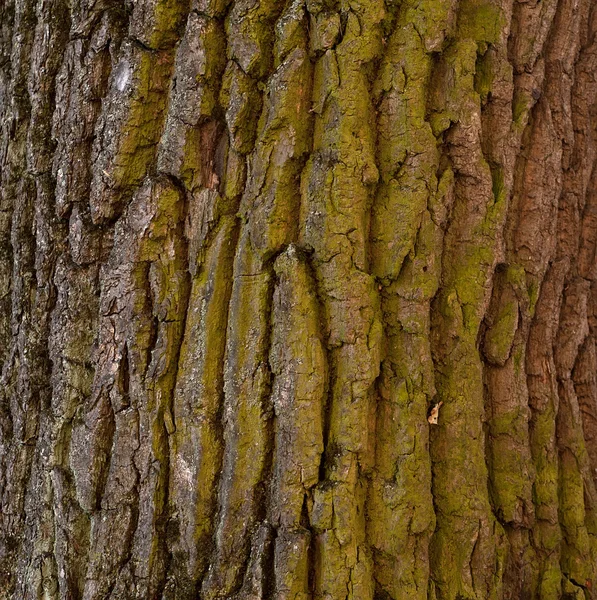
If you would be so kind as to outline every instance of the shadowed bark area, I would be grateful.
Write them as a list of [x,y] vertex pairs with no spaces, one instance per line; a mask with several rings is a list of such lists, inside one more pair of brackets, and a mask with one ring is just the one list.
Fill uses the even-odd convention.
[[0,600],[591,600],[597,594],[597,1],[587,0],[24,0],[0,0]]

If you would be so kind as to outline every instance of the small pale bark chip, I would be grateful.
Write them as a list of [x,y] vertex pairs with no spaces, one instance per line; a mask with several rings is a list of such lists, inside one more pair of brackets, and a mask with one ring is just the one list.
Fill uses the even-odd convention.
[[433,425],[437,425],[438,424],[439,412],[440,409],[443,404],[443,401],[439,401],[441,402],[435,404],[433,408],[432,408],[428,417],[428,422]]

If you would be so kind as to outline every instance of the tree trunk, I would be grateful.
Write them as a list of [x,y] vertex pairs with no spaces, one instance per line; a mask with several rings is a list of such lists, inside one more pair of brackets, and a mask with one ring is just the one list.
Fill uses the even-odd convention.
[[0,600],[454,600],[597,599],[597,0],[189,0],[0,0]]

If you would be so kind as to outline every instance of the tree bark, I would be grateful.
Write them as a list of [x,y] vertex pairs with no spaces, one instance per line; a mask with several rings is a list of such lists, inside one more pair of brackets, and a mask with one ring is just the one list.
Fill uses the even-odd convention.
[[591,0],[99,0],[0,0],[0,600],[544,600],[597,598],[597,4]]

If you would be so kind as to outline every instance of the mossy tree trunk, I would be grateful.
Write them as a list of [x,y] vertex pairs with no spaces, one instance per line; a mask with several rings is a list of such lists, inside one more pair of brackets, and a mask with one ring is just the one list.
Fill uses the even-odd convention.
[[591,0],[34,0],[0,0],[0,600],[456,600],[597,598],[597,4]]

